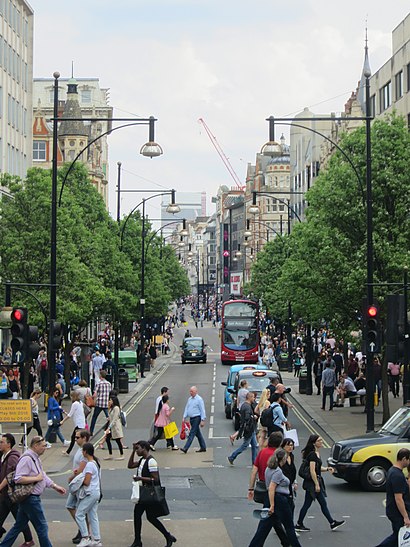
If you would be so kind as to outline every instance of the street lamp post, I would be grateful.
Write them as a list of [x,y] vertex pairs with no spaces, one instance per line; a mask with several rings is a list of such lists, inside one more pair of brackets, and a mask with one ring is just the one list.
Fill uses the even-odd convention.
[[55,386],[55,353],[51,347],[57,315],[57,191],[58,141],[58,121],[88,121],[92,122],[100,120],[107,122],[126,122],[121,125],[116,127],[112,127],[107,131],[102,133],[88,143],[77,155],[71,163],[63,179],[60,190],[59,205],[61,205],[62,193],[69,174],[73,168],[76,162],[86,150],[98,140],[116,130],[136,125],[149,125],[149,141],[141,148],[140,153],[145,156],[151,158],[159,156],[163,153],[162,148],[154,141],[155,127],[155,123],[156,119],[152,116],[148,118],[68,118],[58,117],[58,80],[61,74],[56,71],[53,75],[54,79],[53,96],[53,132],[52,149],[53,153],[52,162],[51,214],[50,233],[50,310],[48,350],[48,361],[49,367],[48,382],[50,391]]
[[[370,100],[370,78],[371,74],[366,47],[365,63],[363,73],[365,80],[366,116],[348,117],[338,117],[326,118],[322,117],[308,118],[275,118],[272,116],[266,119],[269,123],[269,142],[264,147],[274,146],[274,124],[285,125],[289,125],[302,128],[317,134],[321,136],[335,147],[344,157],[351,167],[358,180],[359,186],[363,192],[362,179],[356,167],[346,152],[336,143],[327,136],[320,132],[307,126],[299,125],[302,121],[312,122],[312,120],[319,121],[342,121],[353,120],[365,122],[366,138],[366,216],[367,244],[366,263],[367,261],[366,289],[367,305],[373,304],[373,228],[372,183],[371,133],[371,126],[372,116]],[[366,408],[367,420],[366,427],[368,433],[374,430],[374,400],[375,382],[373,364],[374,354],[368,346],[366,349],[367,365],[366,370]]]

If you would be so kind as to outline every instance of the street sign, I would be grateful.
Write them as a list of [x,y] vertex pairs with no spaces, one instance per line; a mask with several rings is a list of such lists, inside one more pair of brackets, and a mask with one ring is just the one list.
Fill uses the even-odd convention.
[[30,400],[17,400],[9,399],[7,400],[0,400],[0,422],[5,423],[32,423],[32,409]]
[[24,352],[20,351],[18,351],[14,353],[12,357],[13,362],[19,363],[23,363],[25,359],[25,355]]
[[368,352],[375,353],[378,351],[378,347],[377,347],[376,343],[372,342],[368,344]]

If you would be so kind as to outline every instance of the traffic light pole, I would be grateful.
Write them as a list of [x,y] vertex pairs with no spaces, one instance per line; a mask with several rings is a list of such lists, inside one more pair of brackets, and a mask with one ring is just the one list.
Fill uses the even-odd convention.
[[409,369],[410,357],[410,337],[408,317],[408,272],[407,267],[404,271],[403,279],[404,291],[404,355],[404,359],[403,390],[403,404],[408,404],[410,400],[410,373]]

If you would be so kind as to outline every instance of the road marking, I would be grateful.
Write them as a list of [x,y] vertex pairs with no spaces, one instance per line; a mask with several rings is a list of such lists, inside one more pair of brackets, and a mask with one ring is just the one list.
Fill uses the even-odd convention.
[[214,404],[215,402],[215,398],[213,395],[211,398],[211,404]]
[[242,517],[238,516],[234,517],[233,516],[233,520],[242,520]]
[[209,422],[212,426],[214,423],[214,416],[211,416]]
[[213,414],[215,410],[215,406],[213,405],[211,405],[211,414]]
[[209,427],[208,434],[208,439],[210,439],[214,438],[213,435],[213,427]]

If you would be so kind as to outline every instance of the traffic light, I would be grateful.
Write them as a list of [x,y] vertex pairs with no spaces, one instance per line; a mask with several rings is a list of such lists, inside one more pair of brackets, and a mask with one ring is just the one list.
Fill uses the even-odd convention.
[[63,327],[62,323],[52,320],[51,323],[51,337],[49,343],[49,347],[50,351],[56,352],[60,350],[62,344],[61,341]]
[[374,304],[367,304],[364,315],[365,325],[366,353],[370,352],[373,353],[380,351],[381,343],[381,333],[380,314],[380,310],[378,304],[372,303]]
[[40,348],[39,341],[39,330],[37,326],[32,326],[28,325],[27,332],[27,360],[31,360],[36,359],[39,353]]
[[27,340],[28,326],[27,322],[28,318],[28,313],[27,308],[19,307],[14,307],[11,313],[11,318],[12,324],[10,330],[12,338],[10,344],[13,354],[13,360],[18,363],[24,362],[27,357]]

